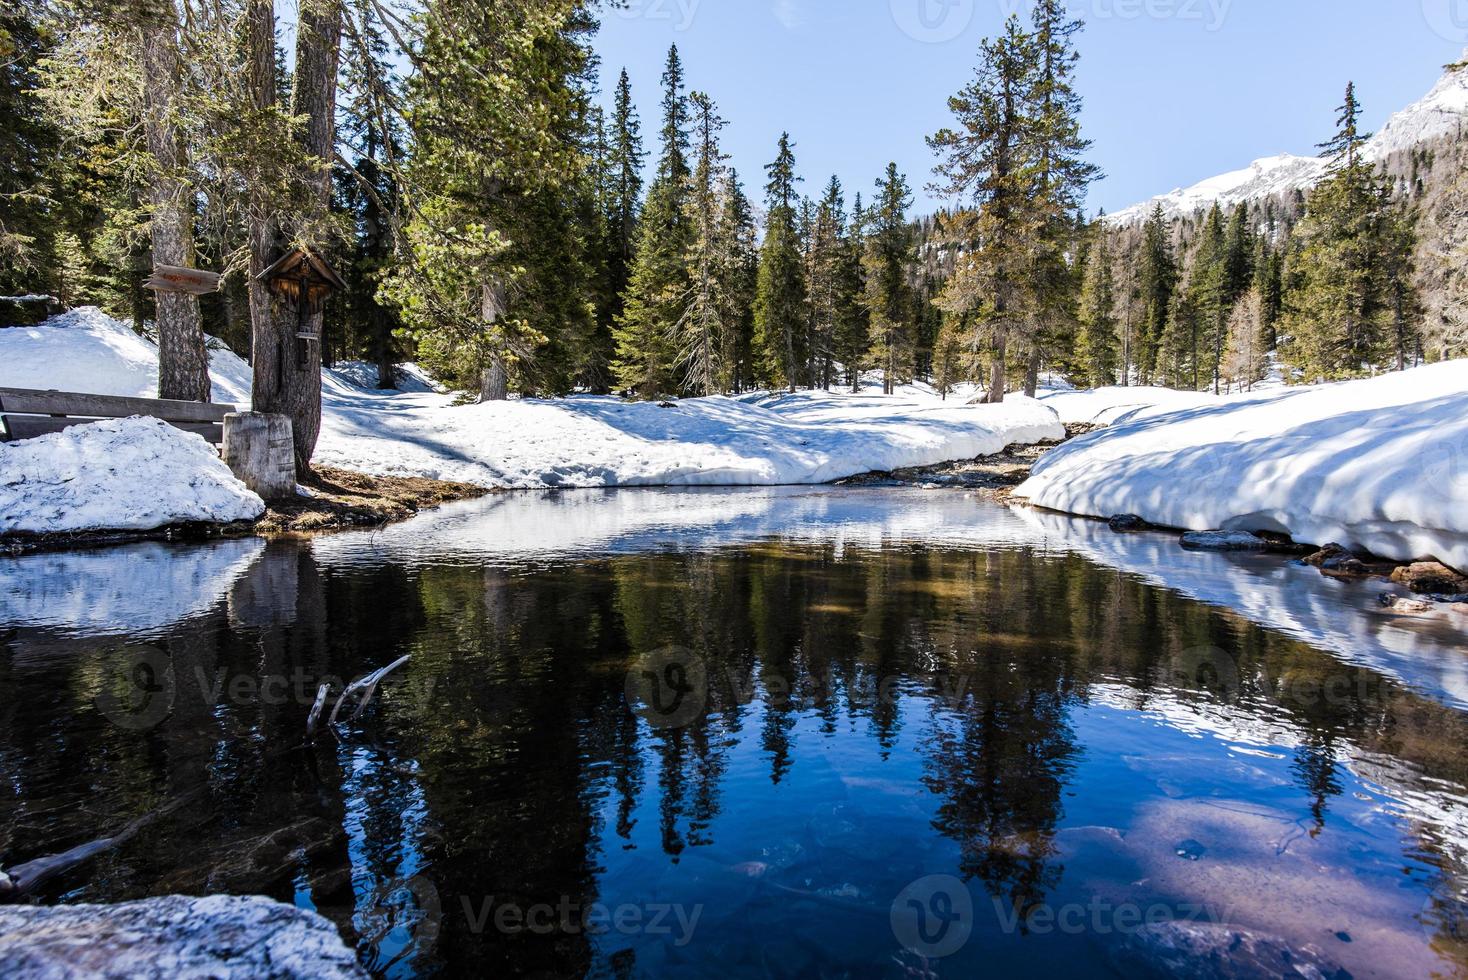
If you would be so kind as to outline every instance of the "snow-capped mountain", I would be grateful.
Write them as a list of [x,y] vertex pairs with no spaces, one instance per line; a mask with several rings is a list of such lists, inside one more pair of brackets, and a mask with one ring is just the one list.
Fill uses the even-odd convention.
[[[1186,216],[1217,202],[1226,210],[1246,201],[1260,200],[1284,192],[1312,187],[1324,175],[1328,162],[1321,158],[1283,154],[1257,160],[1247,168],[1223,174],[1119,211],[1107,217],[1113,225],[1127,225],[1145,221],[1159,202],[1168,217]],[[1451,67],[1424,98],[1392,116],[1366,145],[1365,157],[1378,161],[1425,141],[1455,132],[1468,120],[1468,51],[1464,61]]]

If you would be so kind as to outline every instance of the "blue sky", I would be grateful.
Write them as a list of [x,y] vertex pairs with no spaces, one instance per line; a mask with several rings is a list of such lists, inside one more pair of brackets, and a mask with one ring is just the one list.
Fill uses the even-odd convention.
[[[1093,188],[1090,205],[1111,211],[1279,152],[1308,153],[1329,134],[1347,81],[1355,79],[1370,127],[1379,126],[1392,112],[1421,97],[1468,43],[1468,0],[1072,0],[1071,9],[1086,20],[1078,85],[1086,100],[1083,127],[1108,178]],[[805,191],[815,196],[832,173],[866,195],[889,159],[907,173],[921,211],[937,203],[925,190],[933,161],[923,138],[949,122],[945,100],[971,77],[980,39],[997,31],[1009,10],[1029,11],[1026,0],[626,0],[625,9],[604,9],[596,48],[602,59],[603,98],[608,102],[620,67],[628,68],[650,153],[655,155],[661,72],[668,45],[678,43],[691,88],[709,92],[726,118],[725,147],[755,197],[762,198],[763,172],[782,130],[791,131]]]

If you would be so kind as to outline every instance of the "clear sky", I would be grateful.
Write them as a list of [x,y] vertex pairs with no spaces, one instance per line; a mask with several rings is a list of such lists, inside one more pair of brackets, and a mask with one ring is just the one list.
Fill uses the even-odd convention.
[[[1078,85],[1086,101],[1082,123],[1107,178],[1092,189],[1091,208],[1114,210],[1280,152],[1307,154],[1330,134],[1347,80],[1355,80],[1371,128],[1428,91],[1446,63],[1457,61],[1468,41],[1468,3],[1463,0],[1071,0],[1070,9],[1085,20]],[[602,59],[603,99],[608,103],[620,68],[628,69],[650,157],[656,156],[661,72],[668,45],[679,44],[691,90],[707,91],[729,121],[724,144],[752,195],[762,200],[763,172],[782,129],[791,132],[806,193],[816,195],[832,173],[866,196],[889,159],[907,173],[921,211],[936,204],[926,190],[933,160],[923,138],[949,122],[946,99],[972,76],[979,40],[996,32],[1009,11],[1029,12],[1027,0],[626,0],[625,9],[604,9],[596,48]]]

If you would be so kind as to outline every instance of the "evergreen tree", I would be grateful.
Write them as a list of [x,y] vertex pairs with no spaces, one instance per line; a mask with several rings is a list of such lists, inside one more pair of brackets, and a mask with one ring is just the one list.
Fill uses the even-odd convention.
[[724,244],[720,275],[723,286],[724,309],[722,320],[725,326],[725,362],[732,390],[741,393],[757,374],[754,364],[754,316],[759,260],[758,234],[752,206],[741,185],[736,171],[731,168],[726,172],[720,236]]
[[1203,326],[1203,341],[1209,353],[1206,361],[1198,349],[1194,349],[1189,360],[1192,371],[1190,387],[1196,391],[1205,382],[1211,382],[1216,395],[1221,389],[1220,367],[1227,336],[1231,299],[1229,293],[1228,242],[1221,208],[1216,202],[1209,212],[1201,232],[1191,271],[1190,284],[1192,307]]
[[1011,341],[1033,342],[1038,309],[1034,256],[1042,252],[1048,217],[1040,178],[1043,162],[1035,152],[1035,90],[1038,55],[1035,39],[1024,31],[1017,16],[1011,16],[1000,37],[983,41],[975,79],[948,102],[959,128],[941,130],[928,141],[939,155],[937,191],[972,202],[974,209],[954,217],[949,245],[965,254],[940,297],[939,306],[968,328],[963,347],[976,362],[987,346],[991,365],[986,400],[1002,401],[1006,387],[1007,362]]
[[794,392],[802,381],[808,354],[805,348],[806,330],[806,292],[796,213],[795,186],[799,179],[794,172],[795,160],[787,132],[781,135],[777,157],[766,169],[769,177],[766,187],[768,215],[765,240],[761,250],[754,315],[755,345],[761,356],[763,377],[771,386],[780,385]]
[[866,212],[861,194],[856,193],[844,248],[841,253],[841,268],[838,301],[839,310],[834,340],[836,356],[845,370],[845,380],[854,393],[859,391],[861,370],[867,358],[870,345],[868,312],[862,300],[866,288],[862,260],[866,251]]
[[1077,340],[1077,355],[1084,374],[1085,383],[1095,388],[1115,384],[1118,358],[1118,344],[1115,289],[1107,234],[1104,225],[1098,223],[1094,231],[1094,241],[1088,253],[1079,308],[1080,330]]
[[720,151],[719,134],[725,123],[708,95],[695,91],[690,97],[697,163],[693,175],[693,190],[689,201],[691,240],[687,264],[691,281],[684,310],[677,324],[677,366],[682,372],[683,391],[697,396],[714,394],[723,389],[726,378],[724,357],[726,350],[724,318],[728,307],[724,294],[723,272],[728,266],[719,194],[723,181],[725,155]]
[[1078,246],[1076,214],[1080,211],[1088,186],[1101,175],[1099,168],[1083,159],[1092,144],[1082,137],[1079,120],[1082,101],[1072,82],[1078,58],[1073,39],[1083,28],[1082,22],[1071,18],[1062,0],[1037,0],[1031,14],[1037,58],[1033,97],[1035,102],[1033,128],[1034,152],[1038,158],[1036,207],[1041,228],[1034,269],[1036,322],[1026,370],[1025,393],[1033,397],[1044,346],[1063,351],[1075,335],[1077,282],[1069,258]]
[[1386,289],[1384,232],[1391,224],[1390,187],[1360,153],[1367,137],[1359,129],[1360,107],[1351,84],[1340,112],[1337,136],[1321,146],[1332,159],[1330,175],[1309,195],[1305,217],[1294,232],[1296,285],[1286,298],[1289,360],[1311,380],[1349,377],[1378,362],[1387,353],[1385,316],[1389,307]]
[[876,182],[878,193],[871,209],[871,228],[866,243],[864,262],[866,286],[863,302],[869,314],[870,361],[883,372],[884,394],[893,394],[897,384],[912,381],[914,355],[911,289],[906,278],[911,257],[911,241],[906,212],[912,200],[905,177],[899,173],[895,163],[889,163],[884,177]]
[[637,241],[636,235],[642,187],[642,170],[645,157],[641,137],[641,125],[633,103],[628,73],[623,69],[620,74],[615,94],[613,114],[608,137],[606,215],[611,237],[608,253],[609,287],[614,298],[611,313],[612,321],[622,312],[622,297],[627,290]]
[[1139,380],[1146,385],[1155,375],[1162,336],[1172,312],[1174,291],[1177,287],[1178,269],[1166,220],[1160,203],[1155,206],[1144,229],[1137,281],[1142,314],[1138,330],[1136,363]]
[[628,287],[626,305],[616,328],[617,358],[615,369],[619,384],[643,398],[652,399],[673,389],[676,353],[673,339],[683,314],[690,284],[687,260],[693,232],[687,215],[692,176],[688,164],[689,136],[689,104],[684,92],[683,66],[676,46],[671,47],[663,76],[661,152],[657,169],[639,224],[637,249]]
[[815,385],[829,390],[833,380],[833,370],[843,329],[856,297],[852,290],[844,197],[839,179],[833,175],[817,208],[813,224],[811,252],[808,275],[812,327],[811,338]]

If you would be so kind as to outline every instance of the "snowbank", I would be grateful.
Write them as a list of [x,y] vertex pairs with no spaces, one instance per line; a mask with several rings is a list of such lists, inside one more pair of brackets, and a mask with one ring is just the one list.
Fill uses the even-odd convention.
[[682,400],[667,407],[606,397],[578,397],[551,401],[529,400],[452,407],[447,396],[429,394],[378,396],[329,387],[316,462],[381,475],[414,475],[508,488],[818,484],[866,472],[932,464],[996,452],[1011,444],[1063,438],[1064,432],[1054,413],[1033,400],[1016,398],[998,406],[970,406],[914,391],[892,396],[806,392],[747,400],[719,397]]
[[[157,398],[158,351],[151,341],[94,307],[84,307],[53,317],[36,326],[0,329],[0,387],[43,389],[148,398]],[[247,406],[251,382],[250,365],[216,341],[210,341],[210,363],[213,401]]]
[[[378,391],[375,367],[350,362],[323,373],[323,426],[315,457],[319,463],[381,475],[424,476],[505,488],[814,484],[872,471],[926,465],[995,452],[1009,445],[1064,437],[1055,414],[1035,401],[1015,397],[1002,406],[969,406],[970,388],[955,392],[945,401],[925,385],[907,385],[888,398],[868,386],[859,394],[818,392],[684,400],[668,408],[595,397],[458,406],[411,364],[400,368],[400,391]],[[45,388],[150,397],[156,389],[156,348],[146,339],[95,309],[80,309],[35,327],[0,330],[0,386]],[[227,350],[215,350],[210,358],[216,400],[248,403],[250,366]]]
[[64,532],[88,530],[148,530],[171,524],[196,521],[225,522],[256,519],[266,510],[262,500],[237,480],[203,437],[180,430],[154,419],[130,418],[77,425],[62,432],[0,446],[0,532]]
[[1158,387],[1121,387],[1114,386],[1096,389],[1041,391],[1038,396],[1042,403],[1056,411],[1064,424],[1111,425],[1139,413],[1154,409],[1170,410],[1200,406],[1218,402],[1217,398],[1210,393],[1182,391]]
[[1046,456],[1017,494],[1044,508],[1098,517],[1132,512],[1155,523],[1192,530],[1215,529],[1284,532],[1310,544],[1335,542],[1399,560],[1435,557],[1456,568],[1468,568],[1468,361],[1456,361],[1359,381],[1222,398],[1177,411],[1154,407],[1127,415],[1110,428],[1073,441]]

